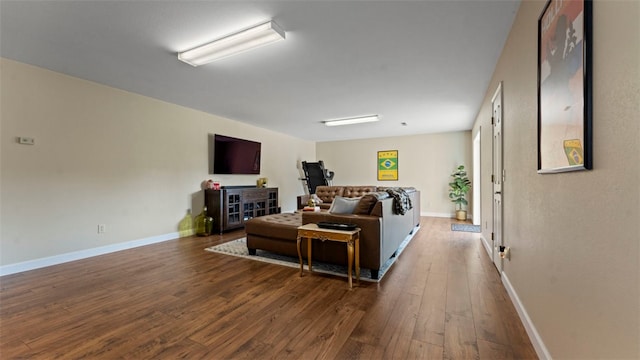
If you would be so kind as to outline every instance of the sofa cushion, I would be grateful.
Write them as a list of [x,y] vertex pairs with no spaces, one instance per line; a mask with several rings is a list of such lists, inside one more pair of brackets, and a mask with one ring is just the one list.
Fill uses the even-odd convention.
[[369,193],[375,192],[377,188],[375,187],[377,186],[344,186],[344,190],[342,196],[350,198],[361,197]]
[[367,194],[362,197],[358,203],[352,214],[365,215],[369,215],[374,206],[378,200],[377,196],[374,194]]
[[374,193],[374,194],[378,200],[378,202],[374,203],[374,205],[369,215],[381,217],[383,216],[382,211],[382,205],[380,201],[389,198],[390,196],[388,193],[383,191],[384,192],[378,192]]
[[360,202],[360,198],[347,198],[338,196],[334,198],[334,199],[329,210],[330,213],[339,214],[352,214]]
[[344,187],[340,186],[316,186],[316,195],[325,203],[331,203],[336,196],[343,196]]

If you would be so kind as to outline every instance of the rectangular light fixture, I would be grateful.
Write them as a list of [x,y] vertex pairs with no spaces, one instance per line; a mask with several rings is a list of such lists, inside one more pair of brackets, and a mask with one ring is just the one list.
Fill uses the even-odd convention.
[[378,115],[367,115],[369,116],[356,117],[340,119],[324,121],[325,126],[337,126],[354,124],[371,122],[375,122],[380,120]]
[[178,53],[178,59],[193,66],[198,66],[252,49],[261,46],[285,39],[285,33],[273,20],[268,22],[246,29],[184,52]]

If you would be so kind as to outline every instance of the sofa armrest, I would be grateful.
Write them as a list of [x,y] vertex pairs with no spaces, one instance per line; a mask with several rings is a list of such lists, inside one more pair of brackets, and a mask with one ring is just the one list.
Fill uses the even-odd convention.
[[310,196],[311,195],[306,194],[305,195],[301,195],[297,196],[297,209],[299,210],[304,208],[307,204],[309,200]]

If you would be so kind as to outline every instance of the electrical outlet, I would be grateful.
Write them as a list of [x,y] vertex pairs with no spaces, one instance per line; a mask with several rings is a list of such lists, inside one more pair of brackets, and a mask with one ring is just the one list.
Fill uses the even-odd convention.
[[20,144],[29,145],[33,145],[35,144],[35,140],[34,138],[26,137],[20,137],[19,136],[18,141]]
[[102,234],[106,232],[106,225],[104,224],[98,224],[98,234]]

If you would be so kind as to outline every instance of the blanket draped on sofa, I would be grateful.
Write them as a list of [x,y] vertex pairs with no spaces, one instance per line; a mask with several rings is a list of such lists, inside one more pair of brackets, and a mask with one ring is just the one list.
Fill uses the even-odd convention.
[[404,189],[400,188],[389,188],[385,190],[390,196],[394,198],[394,203],[393,209],[395,214],[404,215],[408,210],[412,209],[412,205],[411,200],[408,194]]

